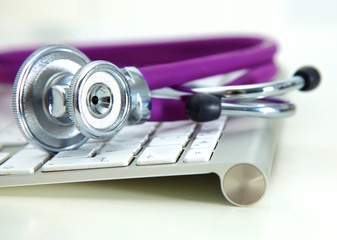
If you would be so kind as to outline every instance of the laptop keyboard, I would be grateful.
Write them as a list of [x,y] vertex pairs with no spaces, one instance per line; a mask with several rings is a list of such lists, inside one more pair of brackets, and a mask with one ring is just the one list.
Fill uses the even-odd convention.
[[[103,142],[99,142],[90,140],[78,149],[76,150],[60,152],[53,156],[53,155],[28,143],[26,139],[20,133],[15,124],[12,124],[0,132],[0,144],[3,149],[0,154],[0,176],[13,175],[27,175],[39,172],[46,174],[51,172],[75,170],[77,171],[89,169],[128,167],[133,162],[139,168],[150,165],[174,164],[181,160],[184,164],[199,163],[205,163],[209,162],[226,123],[226,117],[219,120],[207,123],[197,124],[191,121],[183,121],[156,123],[150,122],[135,126],[128,126],[124,128],[110,140]],[[15,151],[11,153],[6,151],[6,147],[14,147]]]

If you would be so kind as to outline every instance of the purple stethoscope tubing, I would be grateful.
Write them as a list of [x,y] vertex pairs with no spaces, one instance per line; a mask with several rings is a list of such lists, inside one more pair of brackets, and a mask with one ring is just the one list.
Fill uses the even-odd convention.
[[[225,37],[196,40],[175,41],[169,42],[136,44],[114,45],[108,45],[85,47],[79,47],[78,49],[88,56],[91,60],[105,60],[113,63],[119,67],[134,66],[141,72],[151,90],[159,89],[165,87],[173,87],[179,90],[186,90],[182,84],[198,79],[243,69],[248,70],[245,74],[232,82],[230,85],[235,85],[259,83],[269,81],[276,72],[277,68],[273,62],[273,57],[277,49],[275,42],[269,39],[261,37],[243,37]],[[150,121],[170,121],[183,119],[187,119],[185,111],[185,99],[168,99],[152,98],[152,108]],[[33,51],[31,50],[20,50],[0,54],[0,83],[12,83],[19,68],[22,63]]]

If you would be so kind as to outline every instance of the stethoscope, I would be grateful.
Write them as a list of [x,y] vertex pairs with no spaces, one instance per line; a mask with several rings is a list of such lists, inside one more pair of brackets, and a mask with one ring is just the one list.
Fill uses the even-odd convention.
[[[126,125],[140,124],[147,121],[171,121],[189,118],[198,122],[210,121],[218,118],[222,115],[275,118],[292,115],[295,108],[293,104],[283,100],[269,98],[295,90],[308,91],[314,89],[319,83],[320,77],[318,71],[311,67],[300,68],[291,79],[267,83],[277,71],[272,59],[277,49],[273,41],[260,38],[238,37],[227,37],[202,40],[93,47],[76,49],[66,45],[50,45],[39,49],[32,53],[20,67],[15,79],[13,90],[13,110],[19,126],[28,139],[39,146],[50,151],[58,151],[76,149],[90,138],[105,139],[112,137]],[[28,50],[1,54],[0,82],[12,76],[18,68],[19,61],[31,54]],[[187,83],[199,79],[244,69],[244,73],[226,86],[204,87],[196,86]],[[169,87],[183,94],[178,98],[159,98],[151,96],[153,90]],[[90,61],[89,58],[106,60]]]

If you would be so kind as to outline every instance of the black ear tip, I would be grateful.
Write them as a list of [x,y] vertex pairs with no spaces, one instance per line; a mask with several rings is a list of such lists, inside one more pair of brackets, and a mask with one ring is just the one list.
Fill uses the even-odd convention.
[[194,121],[199,122],[205,122],[214,120],[219,118],[221,114],[221,102],[220,98],[217,97],[209,94],[194,94],[187,100],[186,105],[186,113],[189,118]]
[[315,89],[319,84],[321,79],[319,71],[315,68],[310,66],[305,66],[296,71],[297,72],[293,75],[296,76],[300,76],[304,78],[305,82],[305,83],[304,87],[299,90],[304,91],[309,91]]

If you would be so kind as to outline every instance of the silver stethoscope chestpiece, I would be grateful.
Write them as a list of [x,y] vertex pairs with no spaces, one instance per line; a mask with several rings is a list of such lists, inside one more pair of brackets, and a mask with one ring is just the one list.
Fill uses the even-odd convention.
[[151,109],[151,102],[150,91],[145,80],[137,70],[132,68],[120,69],[107,61],[96,61],[92,62],[82,53],[74,48],[64,45],[51,45],[37,50],[27,59],[21,67],[14,82],[12,103],[15,116],[21,129],[28,139],[40,147],[54,152],[75,149],[82,145],[88,138],[103,139],[111,137],[127,124],[137,124],[145,121],[150,117]]

